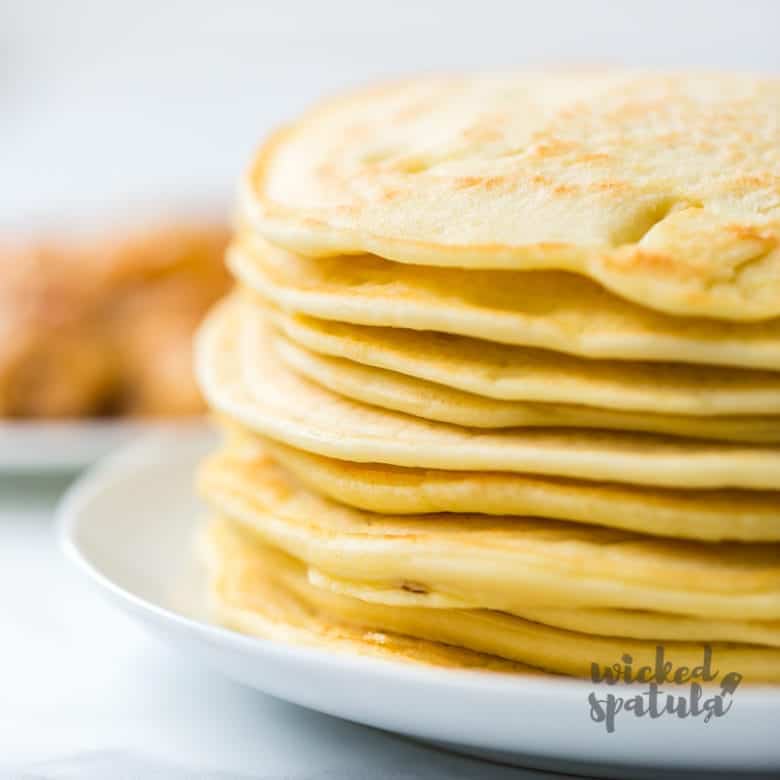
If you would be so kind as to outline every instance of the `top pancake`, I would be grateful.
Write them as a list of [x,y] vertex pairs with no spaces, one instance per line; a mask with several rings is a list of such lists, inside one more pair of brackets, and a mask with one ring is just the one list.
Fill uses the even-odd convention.
[[270,241],[303,254],[324,255],[367,252],[408,263],[464,267],[568,270],[587,275],[623,297],[670,313],[752,321],[780,314],[780,80],[747,76],[610,72],[581,74],[522,74],[470,77],[427,77],[368,90],[324,103],[263,146],[245,184],[244,215]]

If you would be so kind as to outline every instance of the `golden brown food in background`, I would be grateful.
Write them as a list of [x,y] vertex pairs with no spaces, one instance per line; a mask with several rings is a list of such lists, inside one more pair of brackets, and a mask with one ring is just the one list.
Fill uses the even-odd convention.
[[100,298],[96,283],[102,276],[95,255],[74,246],[66,249],[52,244],[3,247],[0,253],[0,415],[27,417],[66,417],[98,414],[105,410],[116,384],[116,365],[104,329],[95,326]]
[[117,247],[107,269],[111,287],[117,291],[116,302],[110,313],[110,326],[121,361],[122,388],[119,399],[120,407],[125,413],[137,415],[185,415],[201,412],[204,406],[192,375],[192,334],[206,311],[231,285],[222,258],[228,239],[227,227],[219,226],[196,228],[189,226],[174,226],[135,236]]
[[191,340],[194,329],[211,303],[225,293],[230,284],[222,262],[228,235],[226,227],[214,224],[201,226],[179,225],[149,229],[121,238],[7,246],[0,251],[0,417],[82,417],[115,414],[174,416],[196,414],[204,409],[191,372]]

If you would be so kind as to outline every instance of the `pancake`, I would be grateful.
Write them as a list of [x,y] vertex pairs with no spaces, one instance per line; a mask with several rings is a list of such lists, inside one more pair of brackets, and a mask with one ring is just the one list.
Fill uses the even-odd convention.
[[399,328],[363,326],[293,314],[265,305],[256,297],[250,301],[285,337],[310,351],[385,369],[481,396],[503,400],[587,405],[594,407],[664,414],[696,416],[731,415],[780,415],[780,373],[755,371],[709,366],[581,359],[553,351],[532,349],[448,334]]
[[[706,619],[648,611],[635,611],[615,609],[559,609],[546,607],[536,609],[530,608],[518,610],[513,616],[549,627],[562,628],[579,633],[607,637],[619,637],[657,641],[694,642],[730,642],[780,648],[780,621],[754,621]],[[403,609],[411,608],[426,609],[430,615],[434,611],[464,610],[469,607],[457,599],[430,592],[416,592],[402,588],[379,588],[360,583],[344,581],[310,568],[307,572],[309,582],[316,587],[365,602]]]
[[444,469],[525,472],[594,480],[674,487],[775,489],[780,483],[780,447],[675,439],[646,435],[581,430],[517,429],[487,432],[428,421],[364,405],[339,397],[293,374],[277,361],[270,348],[258,350],[253,367],[265,376],[265,381],[252,397],[247,392],[238,353],[239,326],[235,303],[228,303],[211,315],[199,333],[196,355],[198,382],[212,408],[261,434],[306,451],[356,462],[379,462],[400,466]]
[[[235,523],[221,517],[208,523],[203,541],[212,581],[210,592],[212,607],[218,619],[239,630],[292,643],[389,659],[520,674],[539,674],[525,664],[554,672],[589,678],[593,662],[608,666],[627,652],[632,656],[635,668],[654,665],[657,642],[570,632],[489,610],[395,608],[340,595],[313,586],[307,581],[305,567],[294,558],[260,543]],[[711,643],[713,663],[718,670],[737,669],[748,682],[780,680],[780,649],[739,644]],[[676,667],[700,665],[703,655],[702,643],[665,642],[665,655]]]
[[262,149],[245,183],[244,210],[256,230],[289,250],[316,255],[372,253],[406,263],[479,268],[558,269],[586,275],[626,298],[674,314],[750,320],[780,316],[780,78],[716,74],[659,74],[608,71],[597,73],[512,74],[499,76],[423,77],[373,88],[324,103],[272,137]]
[[[431,420],[477,428],[542,427],[580,428],[647,432],[694,438],[764,443],[780,443],[780,416],[754,417],[691,417],[612,411],[584,406],[503,401],[466,393],[437,384],[342,359],[325,356],[304,349],[283,338],[272,338],[272,346],[276,354],[287,367],[323,387],[353,400]],[[247,384],[251,392],[264,382],[265,377],[254,369],[254,355],[258,352],[257,329],[247,322],[244,327],[250,331],[244,341]]]
[[381,514],[418,514],[446,512],[541,516],[656,535],[707,541],[780,541],[780,493],[768,491],[713,490],[705,491],[641,488],[613,483],[596,483],[541,476],[492,472],[460,472],[425,469],[410,469],[372,463],[355,463],[318,456],[230,427],[228,446],[231,456],[251,463],[267,452],[308,489],[345,504]]
[[527,608],[602,608],[658,611],[701,618],[772,621],[780,620],[780,546],[774,544],[705,543],[656,538],[615,530],[538,518],[459,515],[386,516],[345,507],[304,489],[290,474],[266,457],[249,464],[220,453],[207,461],[199,475],[200,492],[217,514],[228,516],[255,532],[264,543],[277,547],[330,577],[382,589],[404,589],[455,599],[470,606],[522,614]]
[[682,318],[659,313],[624,301],[585,278],[568,272],[467,270],[404,265],[368,255],[310,259],[277,248],[244,233],[228,252],[228,265],[245,285],[284,310],[329,320],[366,325],[437,331],[521,346],[548,349],[587,358],[691,363],[780,370],[780,318],[754,323],[737,323],[698,318]]
[[306,583],[305,570],[298,562],[278,551],[256,544],[234,524],[224,520],[214,520],[207,527],[201,546],[209,571],[209,608],[218,622],[243,633],[293,644],[391,661],[420,663],[448,668],[532,675],[540,674],[536,670],[505,659],[489,656],[453,646],[409,637],[384,631],[368,630],[334,616],[326,619],[322,606],[330,601],[326,596],[316,599],[317,591]]

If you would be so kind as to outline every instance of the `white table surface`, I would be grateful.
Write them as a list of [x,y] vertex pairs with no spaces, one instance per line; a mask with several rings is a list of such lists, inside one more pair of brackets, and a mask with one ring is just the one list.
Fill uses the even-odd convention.
[[447,754],[372,730],[299,708],[242,687],[177,655],[100,599],[62,557],[54,539],[52,513],[67,477],[0,477],[0,779],[86,778],[122,780],[257,778],[356,780],[423,778],[552,778],[549,774],[498,767]]

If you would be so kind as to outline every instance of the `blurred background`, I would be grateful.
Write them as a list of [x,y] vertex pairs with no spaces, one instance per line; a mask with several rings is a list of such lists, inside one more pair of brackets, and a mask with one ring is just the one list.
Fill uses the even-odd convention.
[[[271,0],[264,2],[229,0],[0,0],[0,418],[90,418],[121,415],[166,417],[196,414],[202,409],[190,373],[190,337],[204,311],[229,283],[220,268],[235,185],[254,148],[271,128],[295,116],[317,97],[351,85],[417,71],[609,64],[661,68],[689,67],[769,71],[780,70],[780,3],[775,0],[634,0],[454,1]],[[97,232],[102,236],[73,244],[65,235]]]

